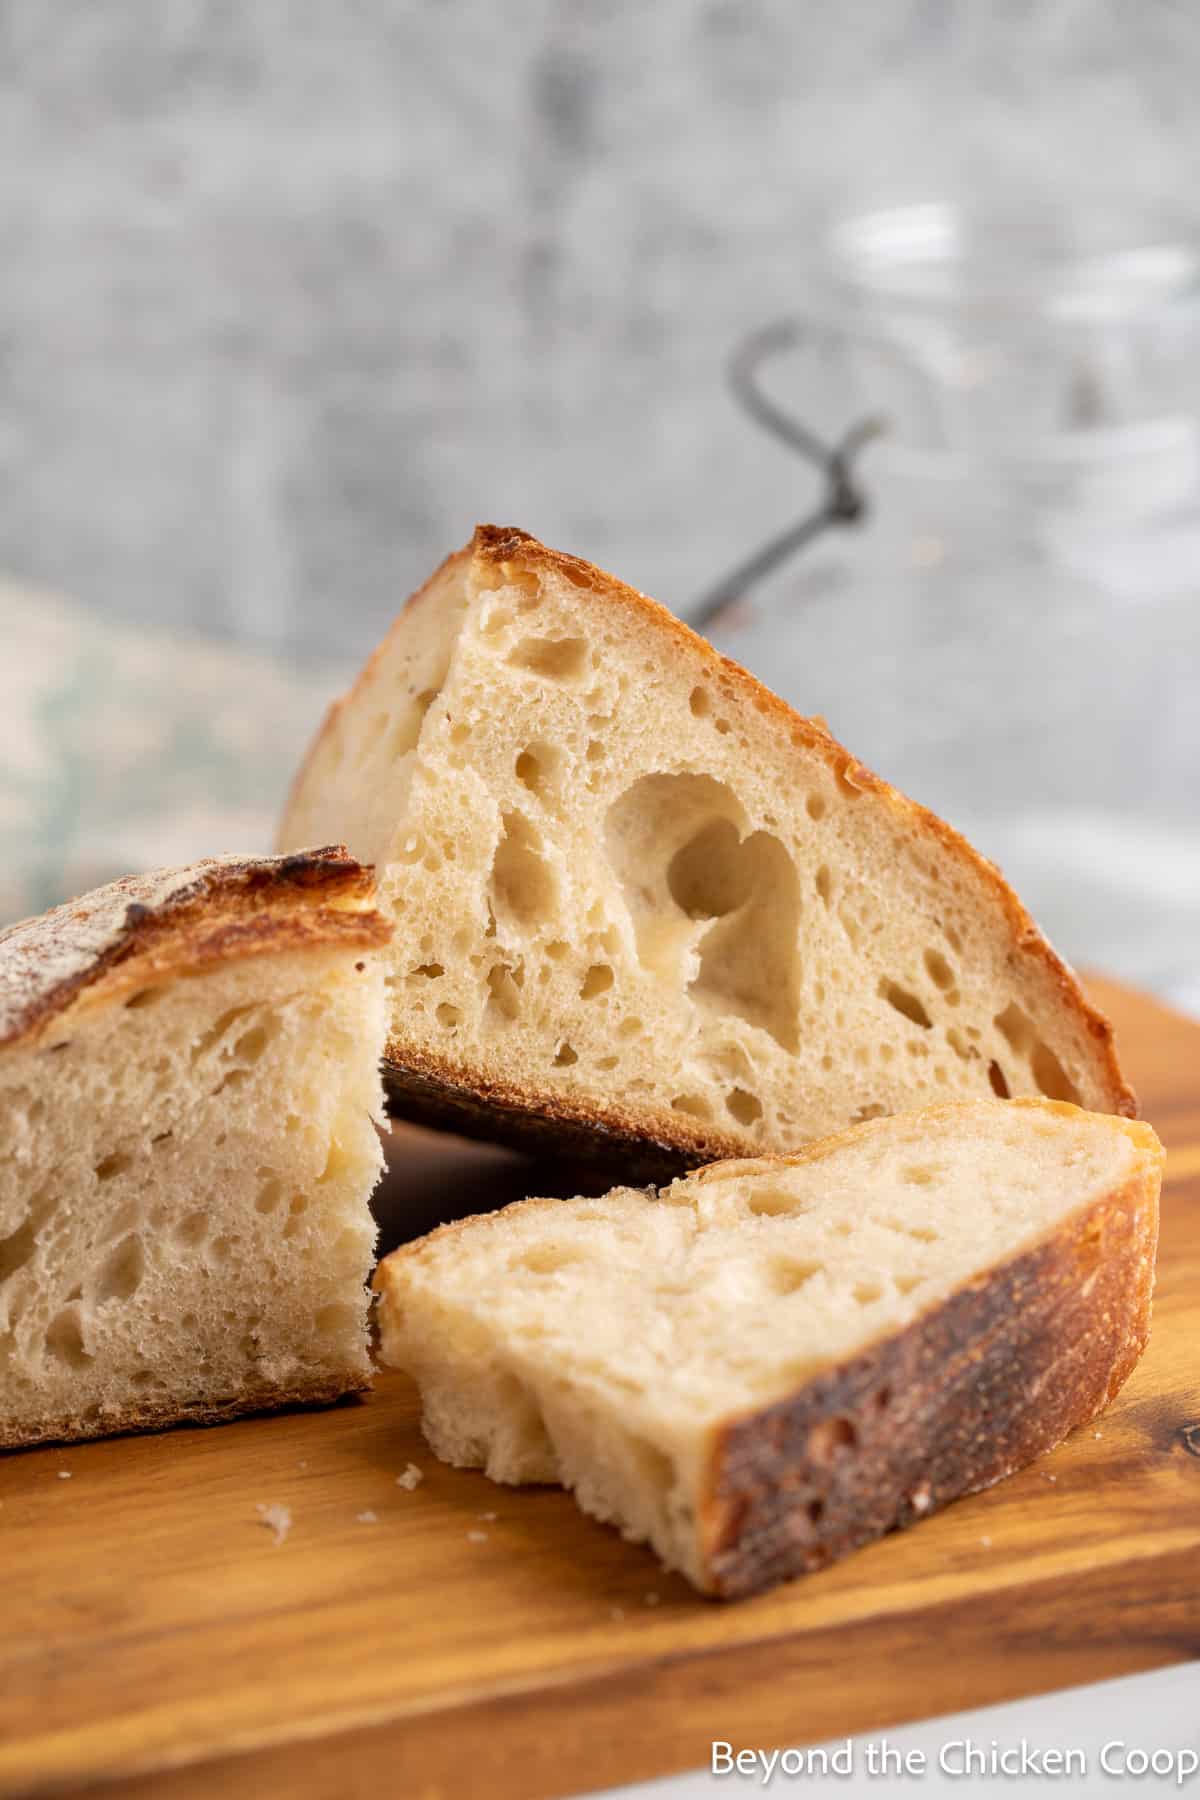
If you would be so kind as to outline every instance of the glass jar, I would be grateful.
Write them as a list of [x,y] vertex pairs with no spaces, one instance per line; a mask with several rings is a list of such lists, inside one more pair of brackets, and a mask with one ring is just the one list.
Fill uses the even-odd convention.
[[820,713],[863,760],[956,824],[1001,864],[1066,954],[1200,1003],[1200,241],[1172,220],[1060,214],[1049,205],[1002,213],[933,202],[848,219],[832,227],[810,285],[808,359],[777,365],[778,392],[799,416],[826,422],[876,414],[885,428],[857,465],[869,512],[856,531],[826,535],[712,633],[723,649],[760,672],[802,711]]

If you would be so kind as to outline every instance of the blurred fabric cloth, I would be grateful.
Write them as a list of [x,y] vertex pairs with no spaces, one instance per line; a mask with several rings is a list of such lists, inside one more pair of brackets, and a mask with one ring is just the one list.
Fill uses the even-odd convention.
[[289,669],[267,656],[179,634],[112,624],[63,599],[0,582],[0,625],[5,653],[0,661],[0,920],[6,923],[48,907],[119,875],[226,851],[269,852],[288,782],[328,698],[345,685],[343,669],[325,669],[320,676]]

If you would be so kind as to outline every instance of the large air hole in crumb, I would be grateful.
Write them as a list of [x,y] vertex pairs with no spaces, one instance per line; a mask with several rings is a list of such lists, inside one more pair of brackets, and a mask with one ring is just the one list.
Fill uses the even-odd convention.
[[127,1172],[132,1165],[133,1159],[131,1155],[125,1152],[114,1152],[100,1161],[95,1168],[96,1179],[100,1182],[105,1182]]
[[1033,1080],[1042,1094],[1048,1098],[1079,1103],[1079,1092],[1067,1075],[1057,1055],[1038,1035],[1031,1019],[1016,1002],[1012,1002],[995,1017],[994,1023],[1016,1056],[1028,1059]]
[[872,1102],[861,1105],[857,1108],[852,1116],[852,1123],[863,1123],[886,1116],[887,1108],[881,1103]]
[[795,869],[779,840],[761,832],[741,841],[733,824],[720,819],[702,831],[673,858],[668,870],[668,888],[675,901],[690,918],[714,921],[700,940],[700,965],[690,991],[718,1011],[737,1014],[769,1032],[785,1048],[794,1049],[797,1038],[797,924],[799,908]]
[[900,1295],[906,1296],[921,1286],[925,1278],[921,1275],[909,1274],[898,1274],[893,1277],[895,1287]]
[[575,637],[554,638],[544,637],[525,637],[520,640],[507,659],[511,666],[526,670],[545,679],[566,682],[579,679],[585,671],[587,660],[587,644],[584,639]]
[[578,1054],[568,1042],[561,1042],[557,1048],[554,1060],[555,1066],[566,1067],[578,1062]]
[[827,802],[822,794],[815,792],[810,792],[806,799],[806,810],[809,817],[815,821],[821,820],[827,812]]
[[213,1091],[217,1095],[229,1088],[241,1086],[246,1080],[250,1071],[260,1060],[279,1030],[279,1019],[269,1015],[243,1030],[231,1047],[223,1044],[220,1054],[222,1064],[228,1062],[233,1065]]
[[882,1286],[876,1281],[868,1279],[857,1282],[852,1289],[853,1298],[859,1305],[869,1305],[881,1298],[883,1291]]
[[735,1120],[744,1127],[749,1127],[761,1119],[763,1112],[762,1102],[752,1093],[743,1087],[735,1087],[726,1094],[725,1104],[728,1111]]
[[411,972],[413,977],[428,980],[437,980],[442,978],[445,972],[442,964],[434,962],[417,965]]
[[768,1276],[773,1293],[779,1297],[785,1297],[798,1291],[817,1275],[823,1272],[824,1265],[819,1262],[781,1257],[773,1257],[768,1266]]
[[276,1210],[282,1198],[283,1191],[282,1184],[278,1177],[270,1176],[260,1185],[255,1201],[256,1209],[260,1214],[268,1215]]
[[197,1062],[225,1037],[237,1022],[253,1013],[253,1007],[243,1005],[231,1008],[222,1013],[214,1022],[192,1045],[190,1055],[192,1063]]
[[1043,1042],[1039,1042],[1033,1054],[1031,1065],[1034,1081],[1043,1095],[1051,1099],[1071,1102],[1077,1105],[1080,1101],[1079,1091],[1067,1075],[1055,1053]]
[[435,1016],[438,1023],[447,1030],[454,1030],[461,1021],[461,1009],[453,1004],[443,1002],[437,1006]]
[[552,790],[557,780],[561,762],[561,754],[555,746],[541,742],[529,746],[518,755],[515,765],[515,773],[518,780],[525,788],[536,796],[542,797]]
[[85,1347],[83,1336],[80,1309],[78,1305],[68,1305],[57,1314],[48,1327],[45,1342],[47,1352],[58,1361],[71,1368],[82,1369],[92,1361],[92,1357]]
[[186,1214],[176,1226],[174,1235],[179,1243],[188,1247],[197,1247],[206,1240],[210,1229],[210,1217],[205,1209],[194,1209]]
[[512,966],[498,962],[492,966],[487,975],[488,994],[487,1011],[510,1023],[520,1015],[521,991],[524,981],[524,968],[522,962]]
[[878,991],[891,1007],[913,1023],[927,1030],[931,1027],[931,1020],[927,1011],[918,997],[893,980],[884,977],[880,982]]
[[799,883],[793,863],[781,841],[762,830],[742,838],[736,821],[745,815],[731,788],[706,776],[655,774],[638,780],[609,808],[604,833],[609,856],[622,885],[636,934],[639,960],[665,981],[687,982],[690,997],[708,1010],[737,1017],[772,1034],[787,1049],[795,1048],[799,991]]
[[542,839],[533,824],[521,813],[511,811],[503,816],[501,837],[495,852],[492,869],[490,899],[496,919],[509,925],[524,928],[547,920],[556,912],[557,888],[553,875],[542,855]]
[[96,1286],[95,1297],[97,1303],[130,1299],[141,1284],[145,1270],[145,1252],[141,1237],[132,1233],[115,1246],[103,1264]]
[[580,987],[580,997],[584,1000],[591,1000],[609,991],[613,987],[614,975],[611,966],[604,964],[593,964],[588,968]]
[[785,1189],[769,1186],[759,1186],[750,1190],[745,1197],[744,1203],[747,1211],[753,1215],[767,1217],[794,1215],[805,1210],[802,1201]]
[[955,971],[946,958],[936,949],[926,949],[924,956],[925,967],[935,985],[943,992],[948,992],[955,987],[956,980]]
[[32,1258],[36,1246],[37,1230],[32,1216],[6,1238],[0,1239],[0,1286]]
[[908,1165],[901,1170],[900,1179],[907,1186],[927,1186],[932,1184],[939,1178],[941,1171],[931,1165]]
[[691,692],[689,699],[690,710],[695,717],[699,718],[707,716],[711,710],[711,699],[707,690],[701,686],[697,686]]
[[595,1066],[598,1070],[604,1072],[610,1072],[618,1066],[619,1058],[613,1054],[597,1059]]
[[588,1260],[585,1252],[574,1246],[550,1243],[537,1245],[512,1257],[510,1266],[535,1274],[546,1275],[555,1273],[569,1266],[581,1264]]
[[830,869],[826,865],[822,865],[816,870],[815,881],[815,886],[819,897],[827,907],[832,903],[833,881]]
[[683,1094],[674,1097],[670,1103],[673,1111],[703,1121],[710,1121],[712,1116],[710,1104],[702,1095]]
[[988,1079],[993,1092],[999,1097],[1005,1099],[1010,1097],[1009,1085],[1003,1070],[997,1061],[993,1060],[988,1064]]

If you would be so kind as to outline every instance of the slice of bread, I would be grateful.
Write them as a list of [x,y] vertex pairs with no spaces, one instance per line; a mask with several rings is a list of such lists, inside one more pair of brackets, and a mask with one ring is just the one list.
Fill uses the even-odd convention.
[[383,1104],[377,1066],[385,1025],[380,949],[390,929],[375,908],[371,874],[339,848],[284,859],[220,859],[116,883],[0,934],[0,1446],[85,1437],[191,1419],[207,1421],[287,1402],[325,1401],[369,1384],[366,1287],[375,1239],[367,1200],[382,1164],[375,1123]]
[[821,1565],[1021,1466],[1108,1405],[1134,1367],[1148,1336],[1162,1151],[1151,1128],[1041,1100],[960,1102],[866,1124],[788,1157],[715,1164],[655,1195],[623,1187],[597,1200],[532,1200],[442,1229],[386,1258],[378,1270],[382,1359],[411,1373],[420,1387],[425,1435],[438,1456],[505,1482],[564,1482],[584,1509],[652,1547],[703,1591],[732,1598]]
[[406,607],[348,696],[331,710],[298,776],[280,835],[284,850],[335,835],[380,870],[380,902],[397,923],[389,960],[390,1023],[385,1078],[396,1111],[484,1135],[609,1156],[619,1179],[648,1179],[723,1155],[787,1149],[860,1120],[958,1096],[1043,1094],[1102,1111],[1134,1113],[1105,1021],[1093,1010],[997,871],[946,825],[862,768],[818,721],[800,717],[653,602],[598,570],[515,531],[483,526]]

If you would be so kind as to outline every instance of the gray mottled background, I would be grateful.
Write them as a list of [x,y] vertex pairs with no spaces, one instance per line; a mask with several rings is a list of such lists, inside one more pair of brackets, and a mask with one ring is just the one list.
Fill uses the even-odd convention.
[[801,303],[818,220],[833,207],[999,177],[1016,192],[1025,180],[1160,193],[1200,156],[1194,97],[1200,32],[1186,5],[966,4],[569,0],[260,1],[249,7],[204,0],[3,0],[0,140],[0,566],[106,608],[315,647],[367,648],[403,593],[481,516],[515,522],[606,563],[678,607],[798,502],[797,472],[733,413],[722,383],[722,358],[745,328]]
[[[0,577],[6,577],[1,830],[7,867],[39,870],[20,890],[40,903],[118,863],[260,844],[309,721],[410,591],[480,517],[515,523],[607,565],[684,613],[713,577],[810,502],[813,478],[733,407],[723,369],[738,338],[772,316],[810,310],[827,221],[856,208],[935,196],[1178,212],[1194,235],[1200,144],[1200,14],[1182,0],[1026,0],[1022,3],[540,0],[262,0],[250,7],[205,0],[0,0]],[[864,463],[877,507],[860,539],[820,545],[770,583],[719,640],[804,710],[824,713],[860,755],[975,834],[1010,870],[1067,949],[1180,993],[1195,981],[1200,924],[1200,513],[1122,542],[1084,538],[1054,572],[1030,554],[1023,520],[968,534],[896,509],[882,458]],[[858,408],[827,356],[796,376],[793,399],[829,420]],[[180,632],[269,658],[272,709],[253,709],[263,663],[216,664],[178,646]],[[25,630],[41,591],[58,591],[81,611],[55,615],[54,639]],[[162,626],[161,650],[110,679],[115,647]]]

